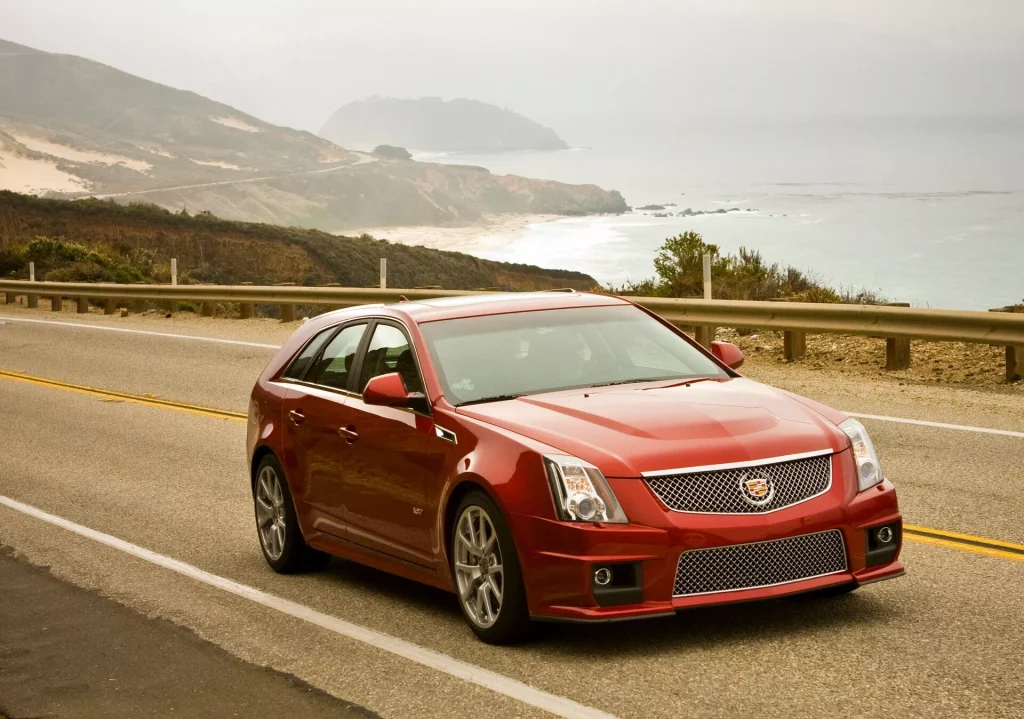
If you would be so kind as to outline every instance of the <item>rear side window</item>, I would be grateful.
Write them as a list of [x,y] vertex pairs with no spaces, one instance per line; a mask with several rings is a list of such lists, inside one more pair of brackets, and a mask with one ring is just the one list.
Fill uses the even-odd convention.
[[334,332],[334,328],[330,328],[321,332],[312,339],[292,362],[282,376],[290,379],[301,380],[305,374],[306,370],[325,343]]
[[365,323],[346,327],[339,332],[327,345],[319,361],[314,381],[318,384],[338,389],[348,389],[349,373],[351,369],[363,335],[366,328]]

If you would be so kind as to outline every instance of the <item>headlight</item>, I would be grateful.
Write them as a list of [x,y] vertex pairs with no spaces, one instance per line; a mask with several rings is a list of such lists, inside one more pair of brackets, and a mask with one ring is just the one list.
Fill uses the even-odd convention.
[[883,476],[878,456],[865,428],[860,422],[855,419],[850,418],[838,425],[850,439],[857,468],[859,490],[863,491],[882,482]]
[[602,473],[594,466],[575,457],[564,455],[544,455],[543,459],[559,519],[566,521],[601,522],[610,523],[628,523],[628,520]]

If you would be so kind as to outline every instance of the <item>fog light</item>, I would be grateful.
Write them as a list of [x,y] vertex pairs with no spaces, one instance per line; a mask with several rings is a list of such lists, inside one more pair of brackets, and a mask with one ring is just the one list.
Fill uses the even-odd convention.
[[888,544],[893,540],[894,534],[892,528],[887,526],[884,526],[878,530],[876,534],[878,541],[882,544]]
[[594,574],[594,580],[597,585],[602,586],[606,586],[611,583],[613,576],[612,572],[609,568],[603,567],[596,570]]

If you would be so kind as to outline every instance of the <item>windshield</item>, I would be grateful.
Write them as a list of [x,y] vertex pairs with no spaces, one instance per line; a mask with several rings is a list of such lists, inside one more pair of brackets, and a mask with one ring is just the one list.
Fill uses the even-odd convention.
[[550,310],[445,320],[420,325],[447,400],[455,405],[565,389],[645,381],[728,377],[727,373],[676,333],[636,307],[623,305]]

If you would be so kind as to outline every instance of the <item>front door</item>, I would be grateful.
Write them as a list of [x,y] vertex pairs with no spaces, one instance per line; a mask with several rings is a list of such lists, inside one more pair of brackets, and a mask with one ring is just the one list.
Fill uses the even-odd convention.
[[[350,539],[378,551],[425,566],[434,567],[430,532],[433,513],[428,507],[428,488],[433,483],[439,464],[429,460],[427,450],[434,431],[432,418],[408,409],[365,405],[359,396],[346,400],[352,425],[346,427],[349,446],[343,462],[344,499]],[[396,325],[377,322],[361,363],[357,386],[359,393],[372,377],[393,372],[400,372],[408,392],[423,392],[423,385],[414,355],[404,331]]]
[[346,407],[350,397],[348,390],[350,372],[367,325],[361,323],[344,327],[333,336],[303,375],[290,385],[285,399],[283,423],[287,444],[293,451],[289,454],[295,458],[294,487],[296,500],[304,502],[313,512],[313,525],[315,529],[337,535],[344,534],[344,495],[341,475],[348,448],[341,430],[350,423],[351,410]]

